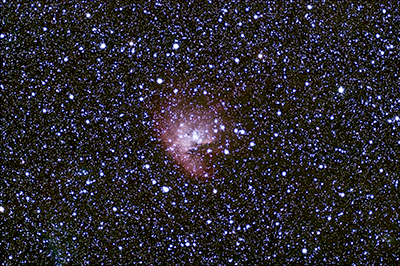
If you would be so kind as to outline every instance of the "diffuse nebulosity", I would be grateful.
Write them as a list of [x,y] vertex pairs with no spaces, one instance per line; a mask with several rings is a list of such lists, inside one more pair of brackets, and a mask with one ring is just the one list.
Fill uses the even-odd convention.
[[157,135],[160,139],[165,149],[171,156],[182,168],[189,177],[201,180],[205,180],[213,177],[217,177],[218,170],[214,160],[216,156],[224,153],[222,142],[226,125],[223,114],[224,106],[224,102],[219,102],[215,103],[209,102],[200,102],[193,98],[173,95],[175,96],[166,97],[156,109],[153,113],[154,129]]

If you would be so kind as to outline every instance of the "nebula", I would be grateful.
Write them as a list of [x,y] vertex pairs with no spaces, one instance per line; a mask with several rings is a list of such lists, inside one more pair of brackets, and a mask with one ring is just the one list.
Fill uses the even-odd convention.
[[225,128],[221,113],[221,106],[218,104],[201,104],[187,99],[169,98],[162,103],[157,112],[153,115],[154,127],[166,150],[188,175],[199,180],[205,180],[215,176],[216,168],[212,158],[222,151],[220,145],[222,133]]

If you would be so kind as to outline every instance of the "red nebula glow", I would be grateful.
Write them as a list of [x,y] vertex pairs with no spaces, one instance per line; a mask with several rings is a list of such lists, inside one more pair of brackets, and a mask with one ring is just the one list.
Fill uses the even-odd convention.
[[159,136],[166,150],[172,157],[184,170],[190,176],[199,180],[205,180],[214,176],[215,172],[215,166],[211,163],[211,158],[216,155],[219,148],[217,144],[221,137],[221,132],[224,128],[220,113],[221,109],[218,104],[212,105],[206,105],[198,104],[185,100],[181,100],[175,98],[166,100],[158,112],[153,115],[155,130]]

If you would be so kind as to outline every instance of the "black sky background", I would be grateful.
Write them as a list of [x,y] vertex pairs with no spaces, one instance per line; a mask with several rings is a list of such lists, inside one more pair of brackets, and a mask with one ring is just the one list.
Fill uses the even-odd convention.
[[[292,3],[216,1],[200,3],[189,1],[184,4],[171,1],[136,4],[98,2],[20,3],[13,1],[1,2],[0,55],[0,130],[0,207],[0,260],[5,266],[24,263],[65,265],[86,264],[200,264],[204,265],[249,264],[340,264],[372,264],[393,265],[399,262],[400,221],[399,212],[399,150],[400,143],[399,34],[400,14],[397,5],[321,1]],[[190,100],[201,99],[204,89],[214,101],[226,101],[227,136],[230,154],[217,157],[216,167],[222,177],[202,182],[187,179],[179,167],[165,151],[153,130],[151,113],[176,88]],[[234,128],[246,130],[246,135],[235,135]],[[179,49],[173,50],[173,43],[179,43]]]

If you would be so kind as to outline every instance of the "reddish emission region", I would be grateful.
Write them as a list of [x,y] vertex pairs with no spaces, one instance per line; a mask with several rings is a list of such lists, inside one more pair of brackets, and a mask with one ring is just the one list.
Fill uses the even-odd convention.
[[217,154],[221,154],[221,139],[225,126],[221,114],[223,108],[223,104],[201,104],[186,99],[172,98],[166,98],[159,107],[159,110],[153,114],[154,128],[157,134],[161,140],[165,149],[189,176],[198,180],[205,180],[216,176],[216,167],[213,163],[214,158]]

